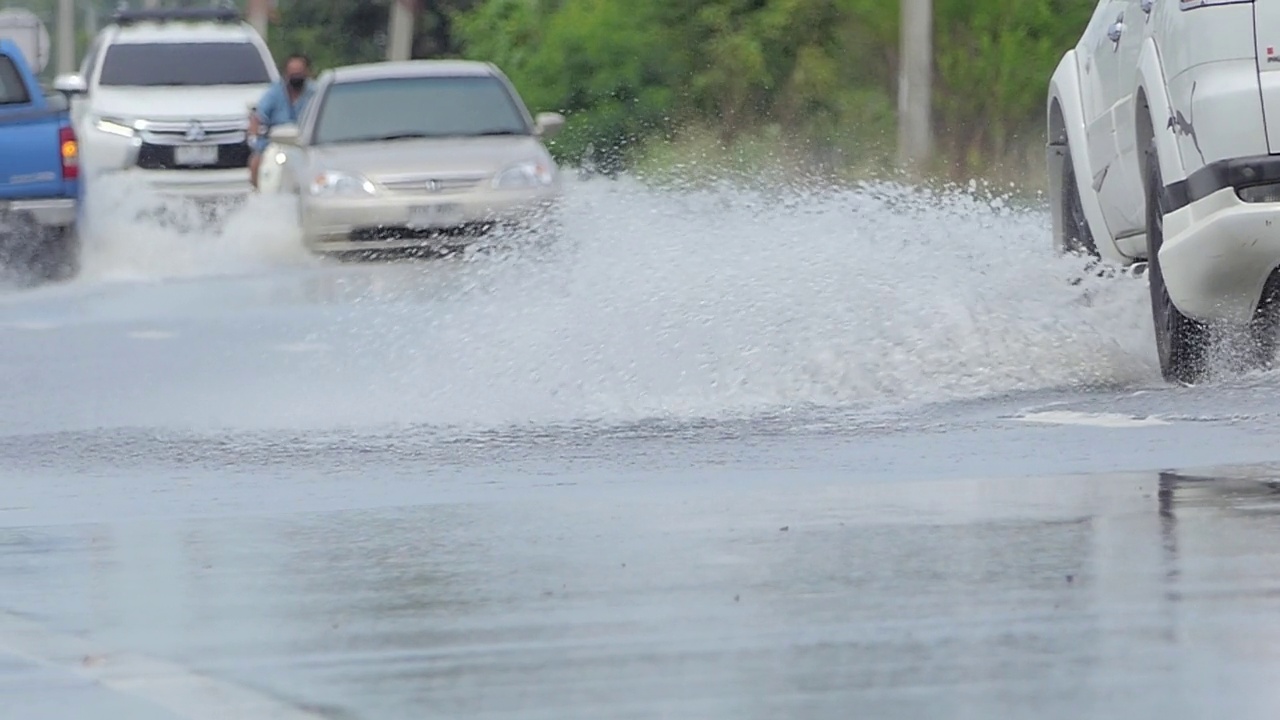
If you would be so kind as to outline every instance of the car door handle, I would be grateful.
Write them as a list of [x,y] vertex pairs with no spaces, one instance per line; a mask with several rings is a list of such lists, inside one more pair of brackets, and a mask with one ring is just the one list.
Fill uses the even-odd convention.
[[1123,34],[1125,27],[1122,19],[1116,19],[1118,20],[1108,27],[1107,36],[1113,43],[1119,43]]

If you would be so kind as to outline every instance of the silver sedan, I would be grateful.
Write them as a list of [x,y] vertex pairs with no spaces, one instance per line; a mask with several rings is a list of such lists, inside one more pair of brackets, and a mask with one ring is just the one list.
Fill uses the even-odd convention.
[[562,193],[559,169],[542,142],[562,129],[565,119],[558,113],[540,113],[535,119],[507,77],[492,64],[472,61],[420,60],[349,66],[327,71],[318,78],[317,92],[297,124],[273,127],[260,170],[260,192],[297,194],[304,243],[313,251],[325,253],[465,244],[502,225],[533,226],[552,216]]

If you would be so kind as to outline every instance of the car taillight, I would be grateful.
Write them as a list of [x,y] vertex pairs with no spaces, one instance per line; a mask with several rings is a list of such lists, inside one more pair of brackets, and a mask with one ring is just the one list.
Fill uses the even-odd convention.
[[59,140],[62,174],[64,180],[78,179],[79,168],[78,161],[78,142],[74,130],[70,127],[64,127],[59,129]]

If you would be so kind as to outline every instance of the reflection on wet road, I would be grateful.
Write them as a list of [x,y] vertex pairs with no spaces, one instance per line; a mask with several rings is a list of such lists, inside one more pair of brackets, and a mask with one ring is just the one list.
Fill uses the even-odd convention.
[[[1205,472],[894,483],[761,481],[617,495],[606,486],[533,482],[513,500],[500,491],[468,501],[361,510],[270,514],[250,518],[180,519],[0,530],[0,605],[44,627],[86,635],[108,665],[116,652],[139,652],[332,718],[512,717],[846,717],[851,707],[867,717],[1273,717],[1280,703],[1272,678],[1280,668],[1280,584],[1280,468]],[[154,690],[140,681],[132,687],[145,700]]]

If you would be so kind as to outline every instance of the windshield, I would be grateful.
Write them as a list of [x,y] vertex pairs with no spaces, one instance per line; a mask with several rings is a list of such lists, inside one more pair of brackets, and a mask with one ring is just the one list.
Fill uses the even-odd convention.
[[111,46],[105,55],[99,80],[101,86],[247,85],[271,83],[269,71],[258,49],[249,42],[203,42],[199,43],[124,43]]
[[420,137],[450,137],[513,134],[529,134],[530,130],[521,108],[503,82],[493,76],[474,77],[422,77],[385,79],[334,84],[329,90],[320,108],[313,141],[320,144]]

